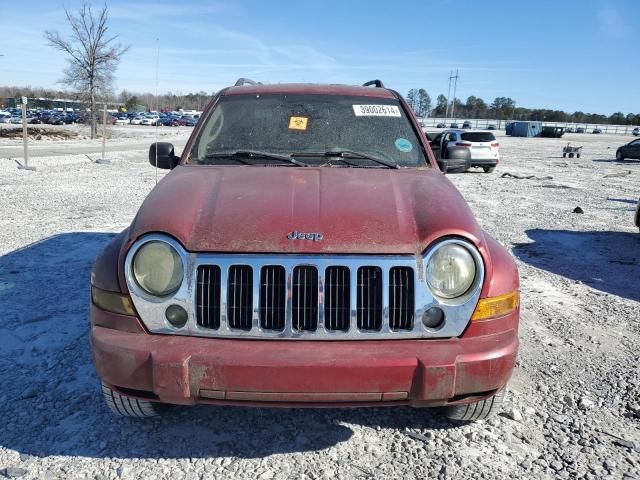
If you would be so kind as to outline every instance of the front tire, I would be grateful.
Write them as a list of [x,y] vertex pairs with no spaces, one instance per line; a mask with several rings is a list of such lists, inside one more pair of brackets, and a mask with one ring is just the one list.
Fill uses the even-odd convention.
[[616,160],[620,162],[624,161],[624,156],[621,151],[617,151],[616,154]]
[[121,394],[102,383],[102,390],[105,401],[111,412],[117,416],[133,418],[149,418],[158,416],[160,414],[158,409],[153,402],[129,397]]
[[501,410],[506,392],[505,387],[497,392],[491,397],[473,403],[461,405],[453,405],[444,408],[444,415],[448,418],[457,421],[472,421],[483,420],[498,413]]
[[484,172],[487,173],[491,173],[495,170],[495,166],[491,166],[493,167],[483,167]]

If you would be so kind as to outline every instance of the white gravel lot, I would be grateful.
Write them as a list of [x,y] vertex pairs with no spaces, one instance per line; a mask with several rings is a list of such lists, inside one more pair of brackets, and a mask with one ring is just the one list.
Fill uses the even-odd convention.
[[[216,478],[265,479],[585,478],[640,479],[640,234],[633,224],[633,214],[640,192],[640,162],[615,162],[615,148],[631,138],[611,135],[572,135],[557,139],[499,137],[503,160],[493,174],[469,173],[448,176],[464,194],[483,227],[511,250],[519,265],[522,285],[521,351],[504,413],[486,422],[464,425],[445,422],[433,411],[404,408],[345,410],[255,409],[210,407],[182,408],[159,420],[137,421],[114,418],[103,404],[88,345],[89,273],[94,256],[114,233],[126,227],[155,182],[155,174],[135,136],[110,142],[115,146],[132,142],[132,150],[111,152],[112,165],[93,164],[83,155],[64,155],[34,158],[37,172],[21,171],[0,152],[0,303],[4,311],[0,321],[0,469],[7,477],[30,479],[193,479]],[[582,159],[562,159],[561,148],[568,140],[585,146]],[[184,143],[186,133],[168,133],[162,138]],[[540,179],[501,178],[504,172]],[[585,213],[572,213],[578,205]]]

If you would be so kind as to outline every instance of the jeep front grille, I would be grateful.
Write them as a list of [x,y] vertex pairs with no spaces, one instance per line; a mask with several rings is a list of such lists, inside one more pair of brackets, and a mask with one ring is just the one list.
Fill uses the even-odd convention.
[[[255,331],[257,335],[282,333],[292,336],[321,330],[330,334],[345,334],[355,327],[358,331],[368,333],[382,332],[384,325],[389,331],[412,330],[414,326],[414,269],[409,267],[394,267],[387,269],[387,279],[381,267],[364,265],[353,270],[345,266],[328,266],[321,271],[314,265],[297,265],[290,270],[288,276],[285,267],[278,265],[249,266],[245,265],[229,265],[225,276],[219,265],[200,265],[197,270],[197,283],[195,309],[197,325],[204,329],[230,333],[234,331],[245,332]],[[384,292],[385,285],[389,292],[386,309]],[[259,284],[259,291],[254,294],[253,284]],[[352,285],[352,273],[355,273],[355,284]],[[226,305],[221,303],[221,298],[226,298]]]

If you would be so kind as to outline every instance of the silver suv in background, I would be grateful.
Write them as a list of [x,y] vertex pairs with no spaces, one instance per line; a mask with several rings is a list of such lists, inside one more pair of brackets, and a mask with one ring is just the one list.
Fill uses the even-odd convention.
[[472,167],[481,167],[487,173],[493,172],[500,159],[499,144],[493,132],[481,130],[448,129],[441,132],[430,143],[431,147],[438,160],[439,164],[443,171],[465,171]]

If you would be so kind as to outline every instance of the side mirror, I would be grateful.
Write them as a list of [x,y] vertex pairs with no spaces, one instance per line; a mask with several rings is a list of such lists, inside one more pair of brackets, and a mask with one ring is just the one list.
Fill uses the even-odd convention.
[[151,145],[149,151],[149,162],[152,166],[156,166],[156,157],[157,159],[157,167],[163,169],[174,169],[178,164],[181,158],[174,155],[174,147],[171,143],[163,142],[157,142],[152,144]]

